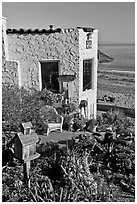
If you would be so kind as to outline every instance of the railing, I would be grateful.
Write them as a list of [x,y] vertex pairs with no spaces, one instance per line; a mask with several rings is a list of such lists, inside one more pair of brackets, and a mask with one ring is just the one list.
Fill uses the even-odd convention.
[[118,108],[122,110],[125,114],[127,116],[133,118],[135,118],[135,109],[118,106],[112,105],[101,104],[97,103],[97,110],[100,111],[105,111],[105,112],[111,109],[112,108]]

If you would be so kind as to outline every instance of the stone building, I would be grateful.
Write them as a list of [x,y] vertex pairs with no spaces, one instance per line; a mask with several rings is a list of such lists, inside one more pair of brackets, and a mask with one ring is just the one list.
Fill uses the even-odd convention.
[[37,90],[41,90],[45,87],[54,89],[58,92],[62,92],[63,87],[67,87],[70,101],[77,101],[79,104],[81,100],[88,100],[88,117],[96,117],[96,109],[97,87],[97,71],[98,61],[97,57],[98,47],[98,32],[96,29],[84,27],[71,28],[67,29],[59,29],[61,28],[54,29],[51,25],[48,30],[44,29],[41,30],[37,29],[33,30],[29,29],[25,30],[26,29],[7,29],[7,23],[5,18],[3,18],[2,35],[2,48],[3,54],[2,83],[8,83],[13,84],[28,89],[33,87]]

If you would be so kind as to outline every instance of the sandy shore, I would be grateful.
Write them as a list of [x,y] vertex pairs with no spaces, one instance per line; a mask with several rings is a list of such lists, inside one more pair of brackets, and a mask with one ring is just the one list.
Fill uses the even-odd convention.
[[135,74],[135,72],[133,71],[126,71],[120,70],[122,71],[118,70],[108,70],[102,69],[98,71],[101,72],[112,73],[116,73],[129,74]]
[[102,98],[105,95],[115,97],[115,105],[120,106],[131,108],[135,108],[135,72],[125,71],[121,71],[111,70],[113,71],[105,70],[98,70],[98,98]]

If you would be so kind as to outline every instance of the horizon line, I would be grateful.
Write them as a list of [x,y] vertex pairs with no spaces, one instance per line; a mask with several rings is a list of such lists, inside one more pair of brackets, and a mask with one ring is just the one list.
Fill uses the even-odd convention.
[[113,42],[99,42],[98,45],[135,45],[135,43],[127,43]]

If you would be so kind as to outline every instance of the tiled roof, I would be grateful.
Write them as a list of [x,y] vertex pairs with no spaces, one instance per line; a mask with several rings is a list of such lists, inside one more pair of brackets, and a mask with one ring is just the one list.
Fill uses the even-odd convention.
[[48,34],[52,33],[61,32],[61,29],[60,28],[52,29],[47,29],[49,30],[43,29],[22,29],[24,28],[18,29],[13,29],[9,28],[6,30],[7,34],[16,34],[14,33],[19,34]]
[[[9,28],[6,30],[7,34],[48,34],[52,33],[61,32],[61,28],[57,28],[55,29],[51,28],[47,30],[48,29],[22,29],[24,28],[16,29]],[[94,28],[86,27],[76,27],[79,29],[83,29],[84,32],[93,32]]]

